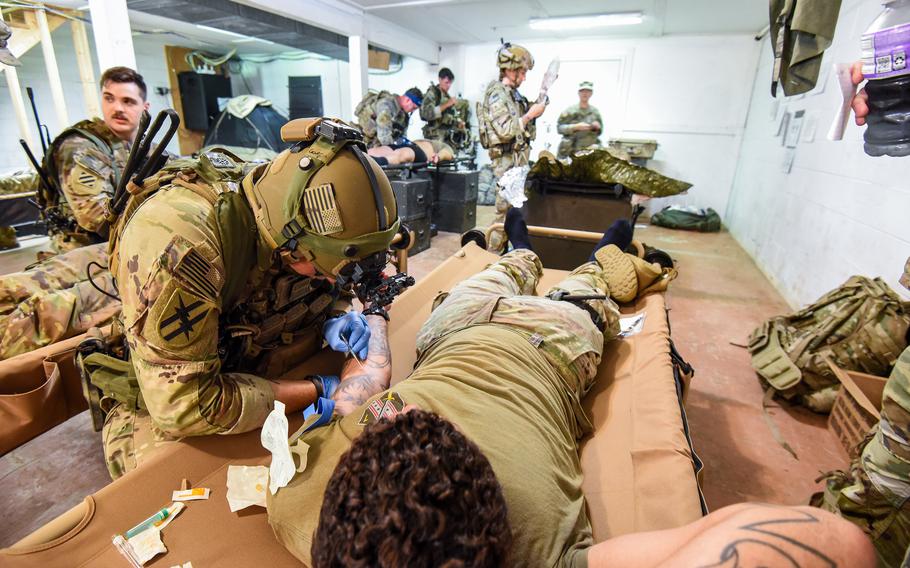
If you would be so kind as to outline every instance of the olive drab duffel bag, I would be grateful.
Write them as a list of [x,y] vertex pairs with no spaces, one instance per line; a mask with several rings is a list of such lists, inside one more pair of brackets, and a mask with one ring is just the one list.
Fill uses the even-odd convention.
[[886,377],[906,345],[910,323],[910,302],[905,302],[880,278],[871,279],[861,276],[852,276],[845,284],[821,297],[817,302],[795,313],[770,319],[754,330],[750,338],[748,348],[752,356],[751,363],[756,372],[785,398],[802,404],[818,412],[830,412],[839,383],[826,361],[829,357],[841,368]]
[[651,216],[651,223],[662,227],[703,232],[718,232],[721,228],[721,218],[713,208],[699,209],[692,207],[668,206]]

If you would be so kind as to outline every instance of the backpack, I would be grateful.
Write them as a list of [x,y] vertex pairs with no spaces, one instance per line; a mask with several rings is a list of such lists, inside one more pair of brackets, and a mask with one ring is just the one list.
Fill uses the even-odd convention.
[[358,118],[361,116],[361,113],[370,108],[372,116],[372,107],[382,96],[391,94],[387,91],[378,91],[370,90],[364,98],[356,105],[354,112],[354,116]]
[[[62,191],[59,185],[59,173],[56,161],[57,152],[64,141],[72,135],[78,135],[91,141],[99,150],[112,157],[114,152],[111,144],[107,139],[109,131],[102,121],[84,120],[64,130],[52,141],[45,154],[42,166],[52,187],[45,188],[43,184],[39,184],[38,200],[42,210],[59,205]],[[117,171],[116,164],[111,160],[114,170],[115,179],[119,179],[121,172]]]
[[719,232],[721,227],[721,220],[716,211],[711,208],[700,210],[693,208],[683,208],[676,206],[669,206],[651,216],[651,224],[674,229],[690,230],[702,232]]
[[794,399],[819,412],[829,412],[839,382],[828,364],[829,360],[841,368],[885,377],[907,345],[907,334],[910,327],[910,302],[905,302],[880,278],[871,279],[861,276],[852,276],[846,283],[822,296],[817,302],[792,314],[771,318],[755,329],[750,337],[748,348],[752,356],[751,363],[756,372],[785,398]]

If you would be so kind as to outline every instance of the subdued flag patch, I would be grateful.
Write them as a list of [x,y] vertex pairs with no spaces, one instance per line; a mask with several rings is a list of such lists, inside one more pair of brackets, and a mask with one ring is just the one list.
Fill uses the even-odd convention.
[[322,184],[318,186],[307,188],[304,193],[304,210],[310,230],[321,235],[329,235],[342,232],[344,228],[335,198],[334,187],[330,184]]

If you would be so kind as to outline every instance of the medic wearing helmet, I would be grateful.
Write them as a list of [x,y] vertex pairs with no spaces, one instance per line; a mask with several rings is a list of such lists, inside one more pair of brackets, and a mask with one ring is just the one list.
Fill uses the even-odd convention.
[[97,372],[99,353],[87,359],[91,383],[102,391],[101,407],[105,412],[103,435],[106,461],[113,479],[136,467],[160,445],[187,436],[243,433],[260,427],[278,399],[289,412],[298,411],[328,393],[321,379],[279,378],[318,349],[323,335],[332,348],[366,358],[370,333],[364,315],[349,309],[355,275],[384,266],[388,248],[400,225],[391,185],[379,166],[366,154],[359,131],[337,120],[300,118],[282,127],[282,138],[295,145],[244,176],[239,162],[226,152],[211,152],[176,173],[161,171],[162,187],[135,207],[128,206],[116,232],[111,265],[124,304],[121,321],[130,356],[124,373],[111,379],[112,372]]
[[[532,104],[517,90],[525,80],[527,71],[534,68],[534,58],[527,49],[516,44],[504,43],[499,48],[496,55],[500,78],[490,82],[485,90],[483,101],[477,105],[478,122],[481,145],[488,150],[492,165],[494,178],[498,180],[509,168],[529,164],[530,143],[536,136],[535,119],[542,115],[547,106],[543,103]],[[498,251],[505,245],[505,233],[496,230],[491,236],[488,249]],[[497,195],[496,202],[496,215],[492,223],[502,223],[509,204]]]

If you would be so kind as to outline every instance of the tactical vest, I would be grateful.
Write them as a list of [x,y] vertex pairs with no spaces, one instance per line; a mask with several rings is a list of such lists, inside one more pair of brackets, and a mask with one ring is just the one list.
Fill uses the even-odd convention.
[[756,372],[785,398],[795,399],[820,412],[829,412],[833,397],[813,396],[840,384],[826,362],[831,358],[840,368],[882,376],[886,376],[907,344],[907,333],[910,326],[910,303],[904,302],[880,278],[872,279],[854,275],[842,286],[826,294],[815,303],[795,313],[770,319],[752,333],[748,347],[752,356],[751,363]]
[[110,157],[111,164],[114,171],[114,181],[119,181],[121,174],[115,161],[114,146],[119,140],[106,124],[100,118],[89,120],[83,120],[66,129],[52,141],[45,155],[42,166],[52,187],[45,188],[43,184],[39,184],[38,202],[46,221],[61,231],[68,232],[83,232],[76,223],[72,215],[62,207],[65,203],[59,179],[60,175],[56,158],[61,145],[71,136],[78,135],[90,141],[101,151]]
[[[219,148],[197,158],[173,161],[144,181],[141,187],[128,183],[130,196],[123,212],[115,222],[109,245],[111,273],[117,275],[120,261],[118,248],[124,229],[141,205],[159,190],[166,191],[171,187],[181,187],[192,191],[208,201],[214,209],[222,250],[225,278],[221,293],[223,312],[219,320],[218,354],[223,372],[250,372],[261,376],[278,377],[320,348],[322,323],[330,314],[341,291],[325,279],[316,279],[287,272],[272,264],[271,258],[261,258],[258,246],[258,229],[246,199],[239,191],[239,183],[244,176],[239,158]],[[132,366],[124,360],[128,355],[122,348],[117,352],[119,338],[100,348],[80,355],[79,364],[97,428],[102,424],[104,411],[98,403],[104,396],[137,409],[144,408],[138,382]],[[88,383],[97,389],[92,396]]]
[[[354,113],[354,117],[358,117],[368,108],[372,111],[372,107],[382,94],[388,94],[387,91],[375,92],[377,91],[369,91],[367,94],[355,108]],[[373,118],[375,118],[374,114]]]
[[[490,106],[485,104],[488,93],[487,91],[483,101],[476,104],[476,111],[478,123],[478,133],[481,146],[486,149],[494,149],[490,154],[490,158],[496,158],[507,152],[520,150],[529,145],[531,140],[534,136],[533,127],[530,123],[527,127],[531,135],[527,137],[521,132],[513,140],[502,141],[493,126],[493,117],[490,112]],[[503,86],[503,90],[512,97],[511,104],[518,105],[519,117],[512,117],[518,119],[527,111],[530,105],[528,100],[516,89]]]
[[[368,126],[360,123],[362,118],[376,119],[375,105],[381,98],[394,96],[389,92],[384,90],[378,92],[374,91],[370,91],[364,99],[355,107],[354,116],[358,118],[358,123],[362,131]],[[396,140],[406,134],[409,123],[409,117],[407,113],[399,112],[393,121],[392,128],[393,135]],[[404,115],[404,121],[396,120],[402,115]],[[370,135],[375,137],[375,131]],[[369,110],[369,116],[365,115]]]

